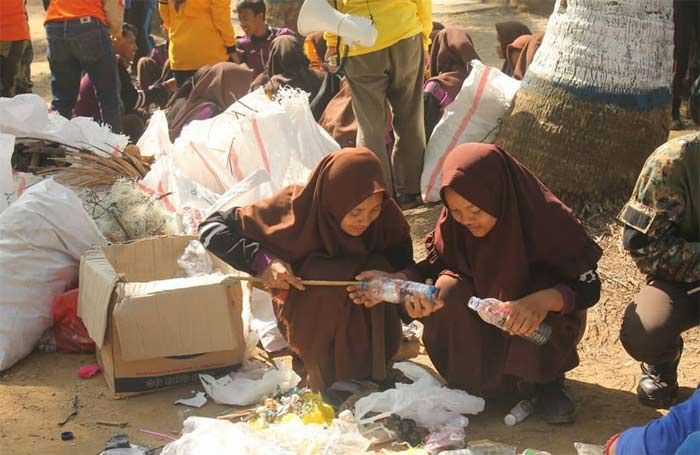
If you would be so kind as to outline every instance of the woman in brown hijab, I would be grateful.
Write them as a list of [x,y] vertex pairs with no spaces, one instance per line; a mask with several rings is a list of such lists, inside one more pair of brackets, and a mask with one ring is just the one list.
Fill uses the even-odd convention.
[[281,86],[288,85],[310,93],[310,99],[314,98],[319,91],[323,78],[321,73],[311,69],[309,60],[305,55],[297,38],[293,36],[279,36],[272,41],[269,58],[266,71],[258,76],[251,85],[249,89],[254,90],[260,87],[265,87],[266,94],[274,94]]
[[[494,396],[525,390],[524,385],[534,386],[538,407],[548,423],[569,423],[573,421],[574,405],[563,389],[564,373],[576,367],[579,361],[576,348],[583,322],[575,313],[584,311],[598,301],[601,287],[595,268],[602,252],[570,210],[524,167],[504,151],[491,144],[470,143],[459,146],[451,151],[444,163],[441,194],[445,206],[434,230],[427,238],[428,259],[418,266],[436,281],[444,307],[424,319],[424,344],[433,363],[450,387],[462,388],[477,395]],[[498,299],[507,303],[511,310],[503,330],[488,324],[466,305],[471,296]],[[546,344],[539,346],[519,336],[534,333],[544,321],[552,326],[552,336]]]
[[246,66],[225,62],[214,65],[199,76],[185,102],[173,107],[166,115],[168,121],[170,138],[173,142],[181,133],[183,128],[193,120],[205,120],[221,113],[237,100],[245,95],[253,78],[253,71]]
[[513,46],[524,37],[524,39],[521,47],[517,53],[517,58],[514,64],[513,63],[514,69],[512,77],[518,80],[522,80],[529,66],[532,62],[542,42],[544,35],[543,33],[539,33],[532,35],[524,35],[516,40],[516,42],[508,47],[508,55],[511,55],[511,46]]
[[504,59],[504,63],[502,69],[502,73],[512,76],[514,68],[508,58],[507,47],[519,37],[523,35],[531,35],[532,33],[528,27],[519,21],[508,21],[495,24],[495,26],[497,33],[497,53],[499,58]]
[[481,60],[468,33],[462,29],[454,27],[447,27],[440,31],[436,36],[432,45],[429,64],[431,78],[426,81],[424,89],[424,101],[426,138],[429,138],[447,106],[455,99],[461,89],[463,83],[471,70],[470,61],[475,60]]
[[287,329],[288,341],[293,351],[301,358],[308,373],[309,385],[316,390],[323,390],[337,381],[370,378],[379,381],[386,379],[388,362],[398,350],[402,337],[398,306],[371,301],[366,294],[354,288],[312,286],[304,287],[299,279],[346,280],[362,279],[368,270],[397,271],[412,266],[412,246],[409,227],[396,203],[387,195],[380,162],[372,152],[365,148],[342,150],[329,154],[317,166],[305,186],[290,186],[270,198],[251,205],[212,215],[200,225],[200,238],[205,247],[235,268],[261,277],[269,289],[290,289],[279,315]]

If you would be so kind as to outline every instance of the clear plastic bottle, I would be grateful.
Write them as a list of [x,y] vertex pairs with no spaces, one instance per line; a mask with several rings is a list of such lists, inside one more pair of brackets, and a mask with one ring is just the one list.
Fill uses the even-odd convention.
[[[468,303],[468,307],[476,312],[484,321],[497,327],[502,328],[510,312],[509,308],[500,300],[493,298],[487,298],[483,299],[476,297],[471,297]],[[542,345],[546,344],[551,336],[552,330],[551,326],[546,323],[542,323],[536,332],[528,336],[522,337],[538,345]]]
[[372,296],[385,302],[394,303],[402,303],[409,294],[422,294],[431,299],[438,294],[438,290],[435,286],[416,282],[387,278],[376,278],[376,279],[361,281],[361,289],[368,290]]
[[513,426],[523,421],[528,417],[534,412],[534,408],[533,403],[529,400],[522,400],[513,407],[510,411],[504,418],[504,423],[509,426]]

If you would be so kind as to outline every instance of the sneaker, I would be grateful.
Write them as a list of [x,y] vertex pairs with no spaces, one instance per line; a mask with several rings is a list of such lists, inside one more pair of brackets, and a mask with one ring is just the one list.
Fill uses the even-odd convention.
[[557,425],[574,423],[575,417],[575,404],[564,389],[563,378],[546,384],[538,385],[537,389],[536,399],[537,407],[542,417],[548,424]]
[[672,405],[678,393],[677,370],[683,349],[682,340],[677,358],[673,362],[657,365],[642,363],[641,368],[643,374],[638,384],[637,391],[637,395],[641,404],[655,408],[667,408]]
[[402,210],[408,210],[416,208],[422,205],[422,201],[419,195],[399,195],[395,198],[398,204]]

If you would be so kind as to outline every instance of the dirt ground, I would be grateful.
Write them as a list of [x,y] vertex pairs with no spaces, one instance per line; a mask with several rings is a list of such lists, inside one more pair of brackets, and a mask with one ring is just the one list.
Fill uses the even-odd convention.
[[[157,447],[167,442],[139,431],[144,429],[175,435],[179,433],[183,417],[190,415],[215,416],[230,408],[209,403],[202,409],[189,410],[172,404],[176,399],[188,396],[191,390],[201,390],[201,386],[191,385],[124,400],[113,400],[101,375],[89,380],[77,379],[76,371],[81,365],[94,362],[94,356],[35,353],[0,376],[0,454],[97,454],[114,432],[124,432],[130,435],[132,442]],[[619,342],[618,335],[623,310],[644,280],[620,246],[621,227],[613,219],[621,205],[611,203],[609,207],[589,211],[583,215],[586,226],[605,251],[599,268],[605,286],[600,303],[589,311],[588,328],[580,347],[581,365],[567,376],[567,386],[578,406],[577,424],[571,426],[551,428],[536,416],[513,428],[503,425],[502,418],[506,410],[501,407],[488,405],[484,414],[471,418],[466,437],[471,440],[486,438],[517,446],[520,451],[528,447],[560,454],[574,454],[573,442],[603,444],[610,435],[627,427],[644,423],[663,412],[639,406],[634,393],[639,374],[638,365],[626,355]],[[463,26],[469,31],[483,60],[488,64],[501,66],[495,54],[494,22],[515,18],[524,22],[534,31],[543,31],[546,25],[546,17],[497,8],[477,11],[470,10],[472,2],[435,0],[435,19],[447,24]],[[50,100],[49,73],[45,53],[46,45],[42,26],[43,10],[40,0],[29,0],[35,59],[33,66],[35,92]],[[697,385],[700,362],[700,329],[686,333],[686,349],[680,367],[681,399],[689,396]],[[432,228],[439,212],[439,207],[416,209],[407,214],[413,229],[417,259],[425,254],[420,240]],[[77,396],[79,400],[79,414],[61,429],[57,424],[70,413],[71,402]],[[125,422],[127,426],[123,429],[99,425],[97,421]],[[73,431],[75,441],[61,442],[61,431]],[[429,358],[421,354],[415,361],[430,366]]]

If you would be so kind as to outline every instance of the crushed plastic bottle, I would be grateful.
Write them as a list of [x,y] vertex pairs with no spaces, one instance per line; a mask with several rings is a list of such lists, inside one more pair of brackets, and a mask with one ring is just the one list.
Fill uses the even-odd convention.
[[411,281],[400,280],[388,278],[377,278],[370,280],[361,281],[361,289],[368,290],[373,297],[389,303],[402,303],[408,295],[415,294],[422,294],[431,300],[438,294],[439,290],[435,286]]
[[[487,298],[483,299],[476,297],[471,297],[468,302],[468,307],[473,310],[486,322],[502,329],[510,311],[508,307],[500,300],[493,298]],[[551,326],[546,323],[542,323],[536,332],[528,336],[521,336],[524,338],[538,345],[542,345],[546,344],[551,336],[552,330]]]
[[533,413],[534,409],[533,403],[529,400],[522,400],[513,407],[510,411],[504,418],[504,423],[509,426],[513,426],[523,421]]

